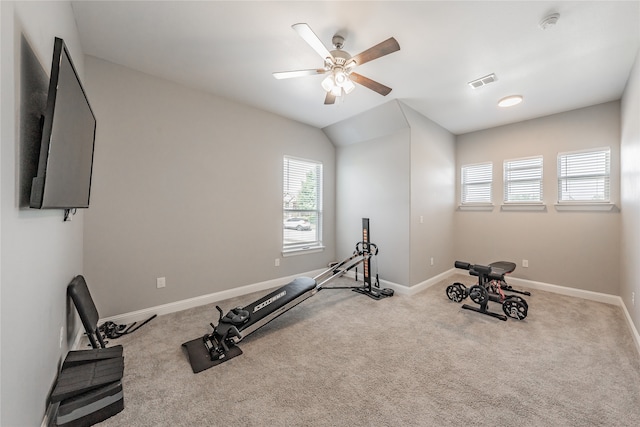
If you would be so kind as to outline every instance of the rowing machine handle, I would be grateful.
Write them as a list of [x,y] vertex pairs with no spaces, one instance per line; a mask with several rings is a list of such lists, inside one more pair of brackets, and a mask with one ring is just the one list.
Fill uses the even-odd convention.
[[454,265],[456,269],[457,268],[467,270],[469,270],[471,266],[471,264],[467,262],[459,261],[455,261]]

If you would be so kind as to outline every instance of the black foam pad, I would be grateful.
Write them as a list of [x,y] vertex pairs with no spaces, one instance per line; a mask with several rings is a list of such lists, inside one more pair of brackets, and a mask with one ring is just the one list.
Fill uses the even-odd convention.
[[123,353],[123,347],[120,345],[108,348],[101,348],[86,350],[69,351],[62,366],[63,370],[68,367],[88,363],[93,361],[116,358],[122,357]]
[[77,275],[70,283],[67,288],[67,293],[72,300],[77,310],[87,334],[91,334],[96,330],[99,317],[98,312],[91,296],[85,280],[82,275]]
[[51,402],[57,402],[80,394],[87,391],[121,380],[124,370],[124,357],[105,359],[69,367],[62,370],[56,384],[51,396]]

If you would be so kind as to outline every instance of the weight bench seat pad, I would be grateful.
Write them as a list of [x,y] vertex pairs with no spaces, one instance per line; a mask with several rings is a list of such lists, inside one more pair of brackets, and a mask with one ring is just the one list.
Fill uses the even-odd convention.
[[55,425],[59,427],[77,427],[90,426],[105,420],[118,413],[124,409],[124,401],[123,390],[121,381],[117,381],[93,390],[86,392],[63,401],[58,408]]
[[212,361],[203,341],[202,336],[193,340],[183,343],[182,346],[186,349],[188,358],[194,374],[198,373],[227,361],[242,354],[242,350],[236,346],[232,346],[226,354],[224,358]]
[[492,272],[499,274],[508,274],[512,272],[516,269],[516,264],[512,262],[502,261],[497,261],[499,262],[494,262],[488,265],[492,268]]
[[118,357],[109,359],[99,360],[78,365],[68,367],[61,372],[51,396],[51,402],[61,401],[69,398],[114,382],[121,380],[124,372],[124,357]]
[[247,306],[242,308],[248,311],[250,315],[248,322],[236,328],[240,331],[254,324],[275,311],[283,307],[292,301],[296,299],[305,293],[310,291],[316,287],[316,281],[308,277],[299,277],[289,283]]

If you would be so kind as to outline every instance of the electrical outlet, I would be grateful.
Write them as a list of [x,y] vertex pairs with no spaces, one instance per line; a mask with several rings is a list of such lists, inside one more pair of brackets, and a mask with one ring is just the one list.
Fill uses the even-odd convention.
[[431,257],[430,260],[431,267],[432,266],[434,265],[434,257]]
[[421,214],[420,219],[420,224],[423,224],[424,222],[424,218]]
[[279,267],[280,265],[280,260],[281,259],[277,258],[275,260],[274,266],[275,264],[275,267]]
[[64,336],[64,327],[62,326],[60,327],[59,344],[59,348],[63,348],[62,347]]
[[522,261],[522,267],[526,268],[530,267],[529,266],[528,260],[524,259]]
[[157,278],[157,287],[158,289],[163,288],[166,286],[166,278],[164,277],[161,277]]
[[632,292],[631,296],[632,304],[633,305],[635,306],[635,292]]

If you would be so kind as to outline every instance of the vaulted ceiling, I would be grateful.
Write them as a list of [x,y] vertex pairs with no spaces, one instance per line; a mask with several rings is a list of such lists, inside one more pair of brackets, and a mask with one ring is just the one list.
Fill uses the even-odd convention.
[[[341,121],[394,99],[400,100],[453,133],[460,134],[620,99],[640,45],[640,1],[528,1],[85,1],[72,2],[84,53],[321,128]],[[330,51],[335,33],[345,37],[344,49],[353,56],[390,37],[397,39],[401,50],[359,66],[356,72],[394,89],[385,97],[360,85],[336,105],[324,105],[325,93],[321,87],[322,75],[276,80],[272,72],[323,67],[323,59],[290,27],[296,23],[307,23]],[[498,99],[514,94],[523,95],[524,102],[511,108],[497,108]],[[467,82],[494,73],[497,81],[473,90]],[[556,25],[544,29],[538,24],[552,13],[560,14]]]

